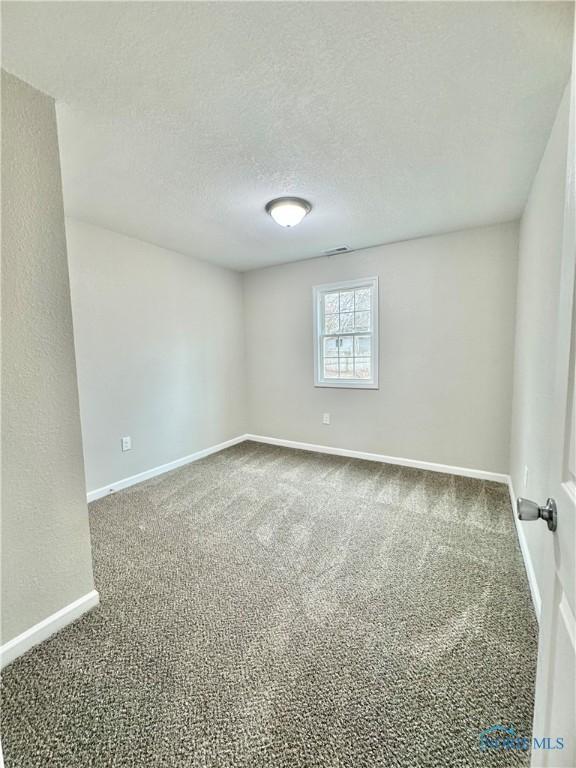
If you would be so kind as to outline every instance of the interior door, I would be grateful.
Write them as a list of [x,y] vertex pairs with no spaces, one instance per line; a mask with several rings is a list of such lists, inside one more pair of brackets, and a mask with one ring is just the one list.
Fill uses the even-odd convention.
[[[555,416],[553,427],[554,444],[550,446],[551,464],[548,495],[555,500],[558,514],[556,531],[552,534],[542,525],[542,536],[553,536],[553,556],[548,581],[544,586],[541,617],[533,735],[539,742],[532,751],[532,767],[539,768],[561,767],[572,768],[576,765],[576,588],[575,555],[576,533],[576,369],[575,288],[576,236],[574,164],[575,106],[573,75],[570,113],[567,181],[565,201],[564,232],[561,277],[561,295],[558,311],[558,323],[554,406]],[[563,738],[563,749],[553,748],[557,737]],[[548,737],[551,742],[541,742]]]

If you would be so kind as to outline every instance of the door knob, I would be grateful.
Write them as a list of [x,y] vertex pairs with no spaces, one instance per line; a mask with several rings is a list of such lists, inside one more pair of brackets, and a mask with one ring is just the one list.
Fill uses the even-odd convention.
[[548,498],[545,506],[540,506],[535,502],[531,500],[523,498],[517,498],[517,511],[519,519],[525,521],[532,521],[540,519],[545,520],[550,531],[554,532],[557,528],[557,507],[554,499]]

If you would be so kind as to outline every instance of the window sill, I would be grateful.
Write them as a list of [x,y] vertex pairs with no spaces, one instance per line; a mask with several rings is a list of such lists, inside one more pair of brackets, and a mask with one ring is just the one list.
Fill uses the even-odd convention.
[[344,382],[315,382],[313,386],[320,388],[339,388],[352,389],[364,389],[375,390],[379,389],[378,383],[360,383],[349,381]]

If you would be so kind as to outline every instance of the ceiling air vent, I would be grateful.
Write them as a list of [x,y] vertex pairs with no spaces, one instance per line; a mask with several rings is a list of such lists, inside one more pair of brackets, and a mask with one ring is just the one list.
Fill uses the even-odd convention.
[[330,256],[343,253],[350,252],[350,248],[346,246],[341,246],[324,251],[322,255],[326,256]]

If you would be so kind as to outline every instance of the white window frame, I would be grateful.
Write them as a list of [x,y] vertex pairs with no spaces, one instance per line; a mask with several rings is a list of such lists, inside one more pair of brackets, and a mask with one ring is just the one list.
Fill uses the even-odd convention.
[[[321,387],[359,389],[378,389],[379,357],[378,324],[378,306],[379,300],[378,277],[369,277],[360,279],[321,285],[313,287],[313,317],[314,339],[314,386]],[[362,288],[371,288],[371,340],[372,378],[363,380],[357,379],[344,379],[324,378],[323,373],[323,347],[322,343],[324,324],[323,298],[324,294],[342,290]],[[354,334],[327,334],[331,335],[356,335]]]

